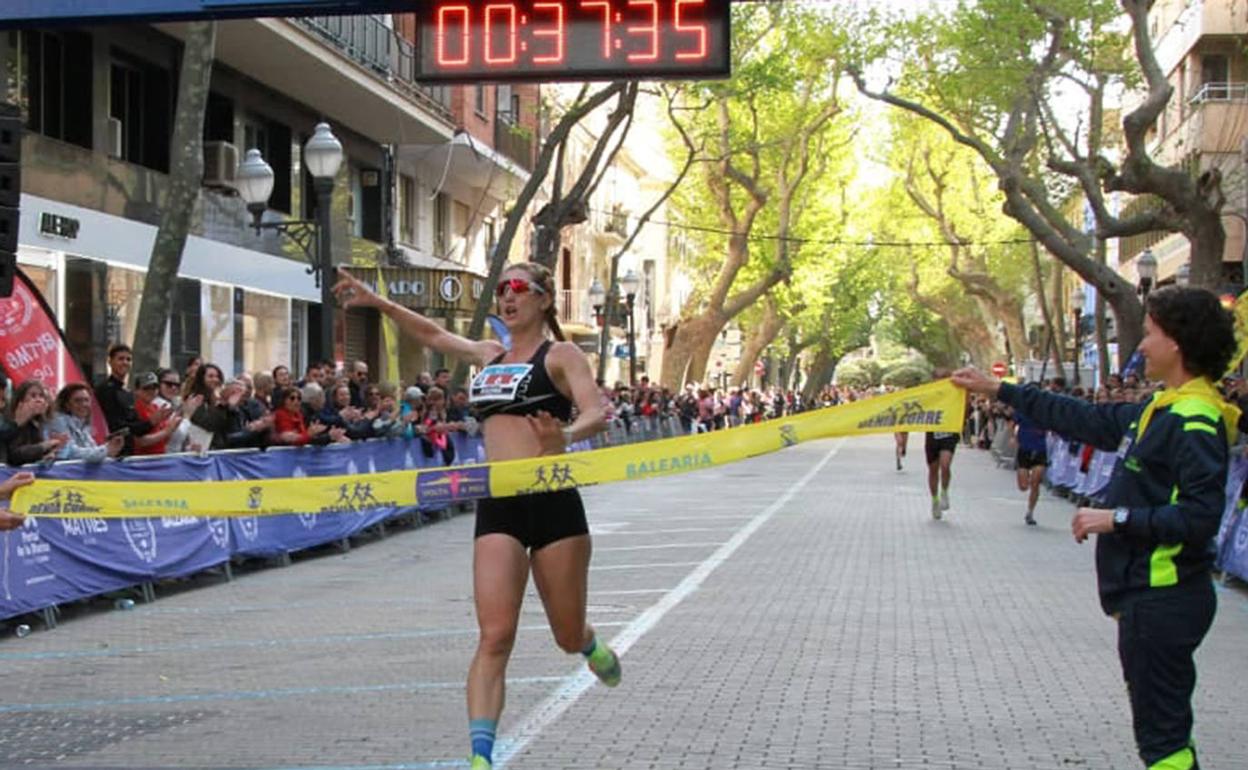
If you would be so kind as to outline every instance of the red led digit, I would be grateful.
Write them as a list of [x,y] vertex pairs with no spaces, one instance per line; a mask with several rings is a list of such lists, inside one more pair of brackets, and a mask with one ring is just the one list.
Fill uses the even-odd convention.
[[698,60],[705,59],[707,54],[707,28],[705,22],[682,23],[682,13],[686,7],[697,6],[703,6],[706,0],[676,0],[674,12],[674,28],[677,33],[686,33],[695,35],[697,42],[692,50],[683,50],[675,53],[675,60]]
[[538,11],[552,11],[554,16],[549,29],[540,29],[534,28],[531,34],[534,38],[548,37],[553,40],[553,52],[547,55],[534,56],[532,60],[535,64],[556,64],[564,61],[565,55],[564,9],[562,2],[537,2],[532,5],[535,16]]
[[627,61],[646,62],[656,61],[659,55],[658,36],[658,22],[659,10],[657,0],[629,0],[629,6],[648,8],[648,24],[630,25],[625,29],[629,34],[649,37],[649,46],[647,50],[630,53],[627,57]]
[[[487,4],[484,9],[484,59],[487,64],[508,64],[513,63],[517,60],[516,50],[517,12],[515,4]],[[495,55],[495,23],[493,18],[498,15],[505,16],[505,24],[506,54],[499,56]]]
[[[437,16],[437,36],[436,58],[439,65],[444,66],[462,66],[469,64],[470,54],[469,40],[470,10],[468,5],[447,5],[439,8]],[[459,58],[449,58],[447,51],[447,42],[450,35],[448,31],[448,25],[457,23],[461,25],[460,32],[455,35],[459,40]],[[459,17],[459,21],[454,21],[452,17]]]
[[601,10],[602,16],[602,30],[603,58],[610,59],[612,54],[611,35],[611,3],[607,0],[581,0],[580,6],[583,8],[597,8]]

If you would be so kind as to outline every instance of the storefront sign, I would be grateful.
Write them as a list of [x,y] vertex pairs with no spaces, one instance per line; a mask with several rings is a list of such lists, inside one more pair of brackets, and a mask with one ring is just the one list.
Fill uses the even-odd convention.
[[76,239],[80,228],[80,220],[64,216],[45,212],[40,215],[40,233],[47,236],[69,239]]
[[[381,273],[386,281],[387,296],[395,302],[422,312],[432,309],[449,310],[471,313],[484,292],[484,282],[480,277],[463,271],[435,270],[424,268],[405,268],[381,267]],[[465,284],[471,287],[470,291],[465,291]]]

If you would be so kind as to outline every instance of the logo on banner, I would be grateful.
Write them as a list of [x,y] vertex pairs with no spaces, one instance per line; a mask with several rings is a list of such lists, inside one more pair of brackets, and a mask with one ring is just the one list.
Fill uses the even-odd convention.
[[207,521],[207,526],[213,541],[220,548],[227,548],[229,543],[229,528],[227,520],[220,518],[209,518]]
[[381,501],[374,496],[372,484],[357,481],[342,484],[336,487],[335,491],[337,496],[335,502],[331,505],[320,508],[322,513],[353,513],[362,514],[371,509],[383,507],[397,507],[397,501]]
[[421,505],[434,505],[451,503],[456,501],[490,497],[490,481],[489,468],[481,467],[469,467],[418,472],[416,486],[417,502]]
[[799,443],[799,439],[797,435],[796,427],[792,425],[782,425],[779,430],[781,441],[785,448],[795,446]]
[[145,563],[151,563],[155,561],[157,554],[157,544],[156,531],[150,518],[129,518],[123,520],[123,528],[126,538],[137,557]]
[[1248,524],[1244,524],[1241,520],[1241,526],[1237,527],[1234,544],[1234,550],[1237,554],[1241,554],[1248,550]]
[[583,462],[556,462],[545,465],[540,465],[534,469],[534,473],[531,485],[520,492],[525,493],[548,492],[576,488],[579,484],[573,473],[573,465],[588,465]]
[[263,507],[263,488],[259,486],[249,487],[247,505],[249,510],[258,511]]
[[0,339],[15,335],[19,336],[23,334],[30,325],[33,316],[35,304],[34,298],[21,282],[15,282],[12,292],[7,302],[0,303]]
[[54,490],[42,501],[32,505],[29,512],[33,515],[43,514],[96,513],[101,511],[101,507],[89,505],[86,500],[84,489],[73,487],[59,487]]
[[710,466],[714,464],[712,457],[709,452],[702,451],[681,455],[645,460],[638,463],[629,463],[626,467],[626,477],[631,480],[661,474],[694,470]]
[[258,536],[258,517],[252,516],[240,517],[237,519],[239,526],[242,531],[244,539],[250,542],[255,541]]
[[884,427],[911,426],[940,424],[943,419],[943,410],[928,410],[923,407],[922,403],[916,400],[911,400],[892,406],[881,412],[860,422],[857,427],[861,429]]

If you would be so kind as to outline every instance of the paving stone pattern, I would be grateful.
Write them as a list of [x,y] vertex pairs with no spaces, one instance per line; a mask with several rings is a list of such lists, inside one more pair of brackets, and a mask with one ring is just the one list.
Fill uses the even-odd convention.
[[[583,663],[554,647],[540,604],[530,590],[511,667],[497,764],[516,770],[776,768],[1019,770],[1136,769],[1126,696],[1114,650],[1114,627],[1096,606],[1091,545],[1076,545],[1069,534],[1070,504],[1045,495],[1037,513],[1041,526],[1026,528],[1012,474],[994,469],[986,454],[961,448],[955,460],[951,511],[940,523],[930,519],[920,441],[914,441],[905,471],[894,471],[891,436],[809,444],[756,460],[683,476],[590,489],[585,495],[595,538],[589,614],[605,638],[631,638],[621,688],[584,687]],[[80,612],[55,630],[0,639],[0,768],[195,768],[427,770],[466,766],[467,740],[462,681],[475,644],[470,575],[472,517],[461,517],[359,546],[171,593],[132,611]],[[1248,591],[1220,587],[1218,620],[1198,655],[1197,740],[1209,770],[1246,769]],[[792,487],[831,451],[836,455],[799,490]]]

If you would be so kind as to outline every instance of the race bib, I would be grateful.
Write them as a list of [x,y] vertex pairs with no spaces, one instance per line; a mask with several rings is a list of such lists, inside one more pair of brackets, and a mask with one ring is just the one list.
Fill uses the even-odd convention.
[[524,363],[522,364],[496,364],[485,367],[473,380],[470,387],[470,402],[475,403],[511,401],[516,399],[517,392],[533,370],[533,364]]

